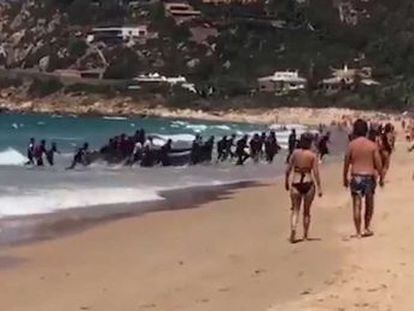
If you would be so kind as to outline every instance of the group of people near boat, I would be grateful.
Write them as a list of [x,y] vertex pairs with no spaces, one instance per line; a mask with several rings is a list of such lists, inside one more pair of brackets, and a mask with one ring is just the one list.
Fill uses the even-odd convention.
[[[371,227],[371,221],[374,209],[374,198],[377,185],[384,186],[384,179],[390,165],[390,160],[395,144],[395,131],[393,126],[390,122],[383,126],[374,122],[369,123],[362,119],[354,121],[352,132],[349,136],[349,144],[344,158],[343,177],[343,186],[350,189],[353,203],[353,216],[356,233],[356,237],[370,236],[374,234]],[[303,205],[303,240],[308,240],[311,217],[311,207],[317,193],[320,198],[323,194],[322,185],[319,170],[320,157],[312,149],[313,134],[307,133],[301,135],[299,142],[295,149],[290,152],[285,177],[285,189],[290,192],[291,204],[291,221],[290,243],[297,243],[297,228],[301,209]],[[365,205],[364,225],[362,230],[362,205]]]
[[[246,135],[239,137],[235,134],[228,136],[224,136],[216,142],[213,135],[206,140],[200,135],[196,135],[191,145],[181,148],[173,147],[173,142],[170,138],[161,146],[156,146],[153,139],[157,136],[147,135],[144,129],[139,129],[133,135],[121,134],[113,137],[98,151],[90,151],[88,142],[76,149],[71,165],[66,169],[73,169],[79,164],[85,166],[96,160],[101,160],[111,163],[121,163],[125,165],[131,165],[138,164],[144,167],[151,167],[157,165],[165,166],[176,165],[171,160],[175,154],[176,157],[187,153],[186,164],[194,165],[213,161],[215,146],[216,154],[215,162],[233,161],[237,165],[242,165],[250,158],[255,164],[262,160],[268,163],[272,163],[275,157],[281,150],[275,131],[256,133],[250,137]],[[32,137],[27,148],[28,165],[44,166],[44,156],[50,165],[54,166],[54,154],[59,153],[56,142],[52,142],[50,148],[46,148],[46,140],[41,140],[38,144]],[[318,150],[321,157],[329,153],[327,145],[329,138],[329,132],[320,138],[316,133],[313,137],[313,145]],[[289,148],[288,159],[298,144],[296,132],[293,128],[289,136]]]
[[56,153],[60,153],[57,147],[57,143],[52,142],[49,149],[46,145],[46,140],[42,140],[37,144],[35,138],[31,138],[27,150],[27,156],[28,160],[26,163],[26,165],[44,166],[44,156],[51,167],[54,165],[54,157]]

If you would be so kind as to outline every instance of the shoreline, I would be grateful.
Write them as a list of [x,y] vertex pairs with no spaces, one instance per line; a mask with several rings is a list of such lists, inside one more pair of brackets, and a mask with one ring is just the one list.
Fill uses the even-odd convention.
[[85,117],[102,117],[107,116],[111,117],[146,118],[151,117],[158,118],[218,122],[229,122],[272,125],[273,124],[301,124],[311,126],[322,124],[329,125],[342,122],[344,118],[351,119],[361,117],[367,119],[390,119],[397,121],[404,117],[398,112],[385,112],[379,111],[357,110],[346,108],[320,108],[298,107],[264,108],[216,109],[205,110],[188,108],[175,108],[167,107],[165,103],[149,102],[135,102],[128,98],[102,99],[91,100],[86,105],[81,98],[66,96],[50,99],[46,98],[30,100],[14,99],[0,99],[0,113],[11,114],[40,114]]
[[214,186],[197,186],[168,190],[160,191],[159,195],[163,200],[148,201],[133,203],[126,203],[89,206],[65,209],[43,214],[37,214],[17,216],[11,216],[0,219],[0,247],[15,247],[58,239],[63,237],[77,234],[103,224],[118,221],[123,219],[141,217],[149,213],[165,211],[173,211],[198,208],[201,205],[214,201],[220,200],[236,191],[247,188],[253,188],[266,185],[269,181],[243,181]]

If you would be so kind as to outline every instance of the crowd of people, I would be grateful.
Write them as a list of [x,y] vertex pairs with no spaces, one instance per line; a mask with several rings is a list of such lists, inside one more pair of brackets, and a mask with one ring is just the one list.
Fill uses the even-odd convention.
[[[126,165],[138,164],[144,167],[151,167],[156,165],[167,166],[174,165],[171,160],[173,155],[186,155],[187,164],[194,165],[213,161],[217,162],[231,161],[238,165],[242,165],[249,159],[255,163],[262,161],[273,163],[275,157],[281,150],[275,131],[259,133],[250,136],[246,135],[239,137],[234,134],[230,136],[224,136],[216,142],[213,135],[206,140],[200,135],[196,135],[191,145],[184,148],[173,148],[173,142],[170,138],[161,146],[155,146],[154,141],[155,136],[147,135],[144,129],[139,129],[131,136],[123,134],[110,138],[106,144],[98,151],[90,151],[88,142],[76,150],[71,164],[67,169],[73,169],[79,164],[85,166],[98,159],[111,163],[122,163]],[[59,153],[56,143],[52,142],[50,148],[46,148],[46,141],[42,140],[37,144],[33,137],[29,143],[27,151],[28,165],[44,166],[44,156],[50,165],[54,166],[54,154]],[[319,150],[321,157],[329,153],[327,145],[329,141],[329,132],[320,138],[317,134],[313,136],[314,147]],[[296,132],[293,128],[289,136],[289,146],[287,161],[298,143]]]
[[41,140],[37,145],[34,138],[31,138],[27,149],[27,156],[28,160],[26,163],[26,165],[44,166],[44,156],[51,167],[54,165],[54,157],[56,153],[60,153],[57,147],[57,143],[52,142],[50,148],[47,148],[45,140]]
[[[395,130],[391,122],[384,125],[373,122],[369,123],[359,118],[354,122],[352,131],[349,136],[349,144],[345,155],[343,173],[343,186],[350,189],[353,205],[353,217],[357,238],[364,236],[372,236],[371,222],[374,210],[374,198],[377,185],[384,186],[384,179],[390,166],[391,155],[395,147]],[[301,135],[299,142],[296,147],[289,151],[288,162],[285,178],[285,189],[289,191],[292,205],[290,242],[294,243],[298,241],[296,236],[300,210],[303,209],[303,240],[308,240],[311,217],[311,207],[316,195],[322,196],[323,192],[319,168],[319,163],[325,147],[325,141],[319,148],[319,156],[312,149],[313,135],[306,133]],[[364,204],[364,226],[362,231],[362,214]],[[324,140],[330,141],[329,137]]]

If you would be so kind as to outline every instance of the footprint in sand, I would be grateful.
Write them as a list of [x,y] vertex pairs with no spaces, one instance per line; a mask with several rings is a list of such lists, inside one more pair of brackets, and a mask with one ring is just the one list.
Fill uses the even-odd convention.
[[231,288],[229,287],[221,287],[223,288],[219,288],[218,291],[221,292],[226,292],[230,291]]
[[308,295],[312,294],[312,289],[307,289],[303,291],[299,294],[302,295]]
[[140,308],[147,309],[156,308],[156,304],[143,304],[145,305],[141,305]]
[[254,273],[253,276],[257,276],[266,272],[266,270],[264,269],[256,269],[255,271],[254,269]]

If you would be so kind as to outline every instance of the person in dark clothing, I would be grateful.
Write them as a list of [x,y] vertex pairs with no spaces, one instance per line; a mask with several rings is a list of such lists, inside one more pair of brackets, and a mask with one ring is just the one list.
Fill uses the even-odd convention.
[[296,130],[294,129],[292,129],[290,136],[289,134],[288,143],[288,154],[286,159],[286,163],[288,163],[293,152],[296,148],[297,144]]
[[250,142],[250,155],[252,159],[253,159],[255,163],[258,163],[260,158],[260,153],[262,149],[262,140],[259,134],[254,134],[254,135]]
[[54,164],[54,154],[56,153],[60,153],[58,149],[57,148],[57,144],[54,142],[53,141],[51,147],[46,153],[46,158],[50,166],[53,166]]
[[43,155],[46,154],[46,141],[44,140],[42,140],[40,144],[35,147],[34,152],[34,156],[36,160],[36,165],[39,166],[44,166]]
[[118,149],[121,159],[123,159],[127,158],[130,154],[129,149],[129,142],[127,137],[126,134],[121,134],[120,138],[119,139]]
[[77,164],[83,164],[85,167],[88,163],[87,156],[89,152],[89,145],[88,143],[84,143],[84,145],[80,148],[79,148],[75,154],[71,165],[67,168],[66,167],[67,170],[75,168]]
[[212,158],[212,155],[214,147],[215,137],[213,136],[211,136],[206,142],[203,147],[203,161],[210,162],[211,162]]
[[144,144],[142,157],[141,164],[142,167],[150,167],[154,166],[155,162],[155,153],[153,149],[152,148],[152,143],[148,142]]
[[223,136],[222,139],[217,142],[217,162],[224,161],[225,159],[225,155],[227,140],[227,136]]
[[269,163],[273,163],[274,158],[275,156],[279,151],[281,147],[279,146],[276,135],[274,131],[271,131],[265,142],[265,147],[266,161]]
[[170,166],[171,164],[169,157],[169,153],[171,152],[172,146],[172,140],[170,139],[161,147],[160,152],[160,161],[163,167],[164,166]]
[[29,142],[29,144],[27,150],[27,155],[28,161],[24,164],[27,165],[34,165],[34,155],[35,143],[35,139],[33,138],[31,138]]
[[146,133],[144,129],[140,129],[137,134],[136,141],[134,142],[140,142],[143,146],[144,144],[145,143],[147,139],[146,137]]
[[328,144],[330,141],[330,132],[327,132],[326,134],[322,136],[319,142],[318,146],[319,160],[322,161],[323,161],[324,156],[329,154]]
[[235,156],[235,155],[232,150],[232,149],[235,144],[236,135],[235,134],[231,134],[233,135],[228,139],[226,143],[225,150],[224,154],[223,161],[228,159],[229,157],[234,158]]
[[202,140],[201,136],[197,134],[192,144],[191,157],[191,164],[195,165],[196,164],[200,163],[201,159],[201,154]]
[[235,153],[237,157],[237,160],[236,165],[243,165],[245,161],[249,158],[249,154],[244,150],[247,148],[248,137],[246,134],[244,137],[237,141],[236,147],[236,151]]

